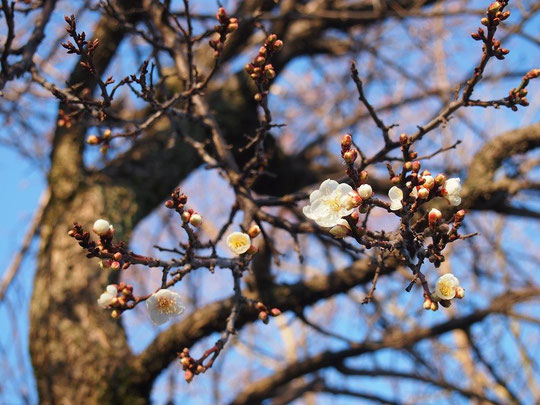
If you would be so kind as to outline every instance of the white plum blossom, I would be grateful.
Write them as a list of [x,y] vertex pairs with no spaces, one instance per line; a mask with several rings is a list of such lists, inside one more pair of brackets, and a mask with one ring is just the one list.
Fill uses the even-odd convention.
[[340,219],[336,225],[329,230],[329,233],[335,237],[336,238],[343,238],[348,235],[351,230],[349,223],[344,219]]
[[452,178],[445,181],[443,188],[443,193],[444,197],[448,200],[451,205],[456,206],[460,205],[461,201],[460,192],[461,194],[462,188],[459,178]]
[[239,232],[234,232],[229,234],[226,240],[227,247],[235,254],[240,255],[247,252],[251,245],[251,240],[249,235],[245,233]]
[[449,273],[438,278],[436,282],[435,290],[435,294],[439,299],[444,300],[449,300],[453,299],[456,295],[457,291],[460,287],[459,280],[453,274]]
[[93,230],[96,234],[100,236],[105,236],[111,229],[112,231],[112,227],[109,223],[109,222],[103,219],[99,219],[97,220],[96,220],[93,226]]
[[175,292],[165,289],[161,289],[150,296],[146,301],[146,305],[150,315],[150,317],[154,324],[160,325],[168,321],[172,317],[177,316],[183,313],[185,308],[180,304],[180,296]]
[[101,295],[97,301],[99,306],[103,308],[107,308],[108,307],[116,300],[118,293],[118,292],[117,288],[113,285],[108,285],[105,292],[101,294]]
[[403,206],[402,202],[403,198],[403,191],[399,188],[395,186],[394,186],[389,190],[388,195],[391,201],[391,204],[390,209],[394,211],[397,210],[401,209]]
[[310,204],[302,208],[303,212],[306,217],[315,221],[320,227],[335,227],[341,218],[351,214],[355,208],[347,208],[342,205],[342,199],[354,189],[346,183],[339,183],[330,179],[326,179],[320,186],[318,190],[313,191],[310,195]]
[[362,199],[366,199],[370,198],[373,194],[373,192],[372,187],[368,184],[362,184],[362,185],[358,187],[357,191],[360,196]]

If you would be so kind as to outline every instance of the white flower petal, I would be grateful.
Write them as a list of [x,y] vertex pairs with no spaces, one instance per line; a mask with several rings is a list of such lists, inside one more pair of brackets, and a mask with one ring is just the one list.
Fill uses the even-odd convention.
[[315,190],[310,194],[309,201],[310,199],[310,204],[312,203],[320,197],[320,192],[319,190]]
[[342,195],[346,195],[347,194],[353,190],[351,186],[349,184],[345,183],[340,183],[335,190],[335,192]]
[[395,186],[394,186],[389,190],[388,195],[391,200],[402,200],[403,198],[403,191],[399,188]]
[[324,181],[323,182],[319,188],[320,194],[322,196],[328,196],[333,193],[336,188],[337,188],[339,183],[334,180],[328,179]]
[[401,209],[403,206],[401,202],[401,200],[393,200],[390,206],[390,210],[394,210],[393,211]]
[[116,287],[112,285],[108,285],[106,288],[107,293],[115,297],[117,296],[118,292],[117,288]]

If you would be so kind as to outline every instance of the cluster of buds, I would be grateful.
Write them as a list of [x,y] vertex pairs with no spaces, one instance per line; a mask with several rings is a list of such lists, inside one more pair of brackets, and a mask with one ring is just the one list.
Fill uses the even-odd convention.
[[220,7],[216,15],[219,25],[215,25],[215,31],[216,35],[209,42],[210,47],[214,50],[214,57],[218,58],[221,54],[227,35],[233,32],[238,29],[238,22],[237,18],[231,17],[228,16],[224,8]]
[[[82,55],[86,58],[91,59],[95,51],[99,45],[99,39],[95,39],[90,42],[86,41],[86,36],[85,32],[78,34],[76,31],[76,23],[74,15],[69,16],[63,16],[67,24],[66,30],[76,43],[74,44],[68,41],[60,45],[66,49],[67,49],[67,53],[70,54]],[[92,62],[83,59],[79,62],[82,67],[88,70],[91,75],[95,75],[96,72]]]
[[281,311],[277,308],[274,308],[270,309],[261,302],[260,301],[255,303],[255,308],[258,312],[258,317],[264,324],[268,324],[269,322],[269,317],[276,317],[280,315],[281,315]]
[[445,261],[445,259],[442,253],[448,243],[455,241],[461,237],[458,233],[458,230],[461,226],[465,217],[465,210],[460,210],[454,214],[454,216],[451,229],[448,224],[442,222],[442,213],[438,210],[434,208],[428,214],[428,224],[431,231],[431,235],[433,240],[432,244],[428,245],[427,249],[429,253],[428,259],[435,267],[439,267],[441,263]]
[[262,91],[262,87],[268,85],[269,81],[276,77],[276,73],[272,64],[268,63],[272,55],[282,49],[283,45],[283,41],[279,40],[276,34],[271,34],[266,38],[265,42],[252,62],[245,65],[245,70],[259,87],[259,92],[254,97],[257,102],[261,102],[267,95],[266,91]]
[[357,149],[353,147],[352,138],[350,134],[345,134],[341,140],[341,155],[344,161],[347,166],[346,173],[353,181],[356,184],[360,185],[366,182],[369,174],[365,171],[360,171],[354,167],[354,163],[358,157],[358,153]]
[[184,372],[184,376],[185,380],[189,383],[193,380],[194,376],[204,373],[208,369],[201,362],[196,360],[191,357],[188,348],[184,348],[178,355],[182,368]]
[[101,145],[100,148],[100,152],[105,155],[108,151],[110,147],[110,141],[112,138],[112,132],[110,129],[106,129],[108,130],[105,130],[102,136],[93,134],[88,136],[85,142],[89,145]]
[[423,309],[435,311],[438,310],[439,304],[444,307],[447,308],[451,306],[451,300],[455,298],[463,299],[465,295],[465,290],[460,285],[458,278],[449,273],[442,276],[437,279],[434,292],[429,296],[425,295],[424,298]]
[[80,246],[88,251],[87,258],[98,257],[103,259],[100,263],[101,269],[110,269],[114,270],[127,269],[131,264],[131,257],[128,253],[123,242],[116,244],[112,243],[115,231],[113,226],[107,221],[103,219],[97,219],[93,226],[93,232],[100,236],[97,242],[90,240],[90,233],[84,230],[80,224],[74,223],[73,227],[67,234],[77,240]]
[[72,127],[73,123],[73,121],[72,116],[62,109],[59,109],[59,117],[57,121],[57,125],[60,127],[64,127],[68,129]]
[[[529,91],[526,88],[530,80],[540,77],[540,68],[530,70],[523,78],[518,88],[515,88],[510,91],[508,98],[510,102],[514,104],[518,104],[524,106],[528,106],[529,102],[526,97]],[[513,106],[515,111],[518,107]]]
[[503,11],[509,1],[496,1],[489,6],[485,17],[481,19],[481,24],[487,27],[489,33],[486,35],[483,29],[479,27],[477,32],[471,34],[472,38],[477,41],[483,41],[490,53],[490,56],[495,56],[496,58],[501,60],[505,58],[505,55],[509,53],[509,50],[501,47],[501,41],[493,39],[493,35],[500,22],[506,20],[510,15],[510,11]]
[[114,284],[108,285],[105,292],[101,294],[101,295],[97,301],[99,306],[103,308],[111,308],[115,309],[110,313],[113,318],[118,318],[123,311],[127,306],[128,302],[134,300],[133,291],[133,286],[122,282],[118,284]]
[[194,210],[190,208],[186,209],[185,205],[188,200],[187,194],[181,193],[179,188],[176,188],[171,194],[171,198],[165,202],[165,206],[170,209],[174,209],[178,213],[179,213],[184,224],[190,224],[195,227],[200,227],[202,223],[202,216]]
[[[387,166],[391,181],[394,185],[389,191],[389,197],[391,200],[390,210],[400,210],[403,206],[403,200],[411,202],[414,211],[420,204],[438,196],[443,197],[453,206],[458,206],[461,202],[461,196],[462,186],[459,178],[455,178],[447,179],[443,173],[433,177],[429,171],[425,169],[420,175],[421,165],[419,161],[406,161],[403,165],[403,169],[400,175],[397,176],[389,164]],[[406,188],[402,190],[398,187],[404,180]],[[407,199],[403,190],[407,191],[408,198]],[[407,151],[408,155],[415,153]]]
[[227,236],[226,240],[226,244],[229,250],[233,253],[237,255],[247,254],[248,255],[252,255],[258,252],[258,247],[252,244],[252,239],[256,237],[261,233],[261,229],[258,225],[254,224],[249,229],[247,233],[241,232],[233,232]]

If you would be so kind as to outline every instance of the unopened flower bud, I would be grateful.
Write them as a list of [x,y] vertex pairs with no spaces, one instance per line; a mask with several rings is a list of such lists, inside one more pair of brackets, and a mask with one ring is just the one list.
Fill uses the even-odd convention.
[[261,230],[259,226],[256,224],[252,224],[248,230],[248,234],[251,238],[255,238],[256,237],[260,234]]
[[181,215],[181,218],[184,223],[188,223],[190,219],[191,215],[188,211],[183,211]]
[[490,4],[487,11],[490,16],[494,17],[499,11],[501,7],[501,6],[500,2],[496,1]]
[[231,33],[238,29],[238,24],[237,19],[234,23],[233,20],[233,18],[231,18],[230,21],[231,21],[227,27],[227,33]]
[[254,96],[254,100],[258,102],[261,102],[263,97],[262,96],[260,93],[256,93]]
[[270,315],[274,317],[276,317],[280,315],[281,315],[281,310],[280,310],[277,308],[272,308],[270,312]]
[[456,212],[454,217],[456,221],[460,222],[464,219],[466,212],[465,210],[460,210]]
[[273,44],[277,39],[277,35],[275,34],[271,34],[267,37],[266,42],[268,44]]
[[442,220],[442,214],[438,209],[434,208],[432,209],[431,209],[428,215],[428,219],[429,227],[433,230],[438,221]]
[[345,151],[349,150],[352,144],[352,138],[350,134],[346,134],[342,137],[341,144],[342,150]]
[[221,20],[227,17],[227,15],[226,10],[222,7],[220,7],[217,12],[216,17],[219,20]]
[[403,166],[406,172],[407,171],[411,171],[412,169],[412,163],[410,161],[406,161],[408,162],[405,162]]
[[170,209],[174,207],[174,202],[172,200],[168,200],[165,202],[165,206]]
[[190,362],[189,358],[187,357],[182,357],[180,361],[181,364],[184,368],[189,366]]
[[401,133],[399,137],[399,141],[401,145],[406,145],[406,144],[408,140],[408,138],[406,134],[405,133]]
[[430,190],[434,187],[435,181],[435,179],[430,175],[424,175],[423,178],[424,180],[423,187],[429,190]]
[[273,45],[273,51],[276,52],[280,51],[282,49],[283,45],[283,41],[279,40],[276,40]]
[[191,215],[189,219],[189,223],[193,226],[198,227],[202,224],[202,218],[199,214],[195,213]]
[[340,199],[340,205],[347,210],[349,210],[358,206],[362,203],[362,199],[359,194],[355,191],[351,191],[345,195]]
[[436,302],[432,302],[431,305],[430,309],[433,311],[437,311],[438,309],[438,303]]
[[421,167],[421,165],[419,161],[413,161],[412,164],[412,170],[415,172],[419,172],[419,171]]
[[444,185],[446,181],[446,176],[443,174],[438,174],[435,178],[435,183],[439,186]]
[[184,374],[185,381],[188,383],[189,383],[193,380],[194,376],[194,373],[190,370],[186,370]]
[[100,219],[96,220],[93,226],[93,230],[97,235],[101,236],[105,236],[109,233],[111,226],[108,221],[107,221],[103,219]]
[[461,287],[459,287],[456,289],[456,293],[455,298],[462,299],[465,297],[465,289]]
[[111,269],[114,270],[119,270],[121,266],[119,262],[117,261],[113,261],[110,266]]
[[427,199],[429,195],[429,190],[423,187],[422,187],[418,190],[417,195],[417,197],[420,199]]
[[373,194],[373,192],[372,187],[368,184],[362,184],[357,190],[360,197],[365,200],[365,199],[369,199]]
[[259,312],[258,318],[259,318],[263,323],[268,324],[269,320],[268,315],[268,313],[263,311],[264,312]]
[[113,310],[111,313],[111,317],[115,319],[116,319],[120,316],[120,312],[116,310]]
[[430,310],[433,302],[430,298],[425,298],[423,305],[423,308],[426,310]]
[[92,145],[96,145],[100,143],[100,139],[95,135],[89,135],[86,141],[87,144]]
[[357,158],[358,154],[356,150],[357,149],[351,149],[343,154],[343,158],[345,162],[349,165],[353,164]]
[[346,226],[342,225],[337,225],[333,227],[332,227],[329,232],[331,235],[338,239],[343,238],[348,235],[349,231],[349,230]]

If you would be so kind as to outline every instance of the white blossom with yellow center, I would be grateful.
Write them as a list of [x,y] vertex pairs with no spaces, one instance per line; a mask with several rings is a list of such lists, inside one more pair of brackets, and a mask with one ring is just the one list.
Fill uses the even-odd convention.
[[449,273],[442,276],[438,278],[436,282],[435,293],[438,298],[442,300],[449,300],[453,299],[456,295],[456,290],[460,287],[458,278],[453,275]]
[[320,227],[332,227],[336,226],[341,218],[351,214],[355,209],[342,206],[342,200],[346,195],[354,189],[346,183],[339,183],[330,179],[326,179],[320,186],[318,190],[314,190],[310,195],[310,204],[303,207],[303,212],[306,217],[315,221]]
[[181,305],[179,294],[166,289],[160,289],[146,300],[146,305],[150,315],[150,317],[154,324],[160,325],[168,321],[172,317],[177,316],[183,313],[185,308]]
[[110,306],[114,301],[117,298],[118,292],[117,288],[113,285],[108,285],[105,292],[101,294],[98,300],[97,301],[99,306],[103,308],[106,308]]
[[239,232],[234,232],[229,234],[226,240],[227,247],[235,254],[240,255],[248,251],[251,245],[251,240],[249,235],[245,233]]

